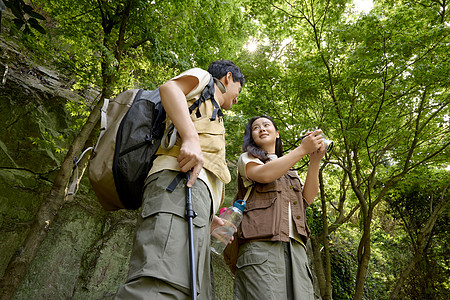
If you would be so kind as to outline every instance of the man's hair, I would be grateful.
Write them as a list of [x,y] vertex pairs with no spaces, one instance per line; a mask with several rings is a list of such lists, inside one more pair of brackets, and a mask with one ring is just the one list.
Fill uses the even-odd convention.
[[[279,131],[273,119],[265,115],[257,116],[250,119],[246,126],[244,135],[243,140],[242,150],[249,153],[254,157],[258,158],[265,163],[269,160],[268,153],[256,144],[252,136],[252,128],[253,122],[260,118],[265,118],[271,121],[274,126],[275,130]],[[275,148],[275,154],[279,157],[283,156],[283,148],[281,138],[277,138]]]
[[242,87],[243,86],[245,81],[244,76],[241,72],[239,67],[238,67],[232,62],[228,60],[218,60],[211,63],[207,71],[214,77],[218,79],[220,79],[224,76],[229,72],[233,73],[232,74],[233,80],[235,82],[239,81]]

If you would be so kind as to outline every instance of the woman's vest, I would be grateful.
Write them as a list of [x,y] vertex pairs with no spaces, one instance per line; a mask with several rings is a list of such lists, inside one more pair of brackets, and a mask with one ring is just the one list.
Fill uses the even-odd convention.
[[[198,110],[192,111],[191,118],[199,136],[200,144],[203,153],[204,163],[203,168],[211,172],[216,176],[224,183],[230,182],[231,178],[225,159],[225,130],[223,122],[223,117],[219,116],[212,118],[215,108],[212,101],[208,100],[200,104]],[[179,155],[182,142],[180,136],[177,134],[177,140],[173,148],[166,150],[159,148],[156,154],[159,155],[168,155],[176,157]],[[188,102],[188,106],[190,106],[196,101],[194,99]]]
[[[245,209],[243,214],[243,218],[237,233],[239,243],[243,243],[256,240],[273,241],[289,241],[289,203],[291,206],[291,216],[294,224],[304,243],[305,243],[311,234],[306,222],[306,208],[308,205],[302,196],[302,185],[296,171],[289,171],[275,181],[266,184],[258,183],[254,184]],[[241,178],[239,178],[238,187],[238,192],[234,200],[241,199],[247,190],[243,186]]]

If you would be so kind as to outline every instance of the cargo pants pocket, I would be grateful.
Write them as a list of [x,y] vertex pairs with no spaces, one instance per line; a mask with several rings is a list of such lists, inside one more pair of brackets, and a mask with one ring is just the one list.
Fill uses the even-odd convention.
[[[129,279],[145,276],[157,278],[164,281],[175,288],[189,295],[190,291],[188,224],[184,215],[186,200],[185,184],[181,181],[171,194],[165,190],[178,172],[166,170],[152,175],[147,180],[144,192],[144,199],[136,233],[136,238],[130,262],[130,270]],[[209,231],[209,222],[211,211],[211,200],[207,187],[201,180],[197,180],[191,190],[193,207],[197,215],[193,220],[194,252],[197,275],[197,290],[201,293],[209,293],[210,286],[202,286],[202,282],[209,281],[210,274]]]

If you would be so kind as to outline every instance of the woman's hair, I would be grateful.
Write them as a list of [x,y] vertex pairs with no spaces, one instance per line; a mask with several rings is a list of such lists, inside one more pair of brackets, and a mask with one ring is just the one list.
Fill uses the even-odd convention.
[[[263,115],[261,116],[254,117],[250,119],[246,126],[244,135],[243,140],[242,151],[246,152],[259,159],[265,163],[269,160],[268,153],[255,143],[252,136],[252,126],[254,121],[260,118],[265,118],[271,121],[277,131],[278,129],[272,118],[267,116]],[[281,138],[276,138],[275,153],[280,158],[283,154],[283,148]]]

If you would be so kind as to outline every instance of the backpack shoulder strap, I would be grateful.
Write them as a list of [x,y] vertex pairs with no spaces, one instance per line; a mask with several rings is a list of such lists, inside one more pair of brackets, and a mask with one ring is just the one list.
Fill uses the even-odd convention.
[[[223,113],[219,105],[214,97],[214,92],[215,92],[213,76],[210,73],[210,78],[209,82],[202,91],[201,95],[189,108],[189,115],[196,109],[197,109],[196,115],[198,118],[202,116],[199,109],[201,104],[209,99],[210,99],[214,107],[212,115],[210,119],[212,121],[216,120],[217,116],[223,117]],[[171,149],[175,144],[176,140],[177,130],[172,122],[166,129],[162,138],[161,144],[161,148],[165,150]]]
[[85,154],[89,151],[93,151],[98,142],[103,135],[108,125],[107,122],[107,114],[108,106],[110,101],[108,98],[104,98],[104,102],[101,109],[100,124],[100,132],[98,137],[97,142],[93,147],[89,147],[82,152],[78,160],[75,156],[73,163],[74,163],[73,170],[74,172],[72,181],[67,190],[66,193],[67,200],[72,200],[76,193],[78,189],[79,182],[81,179],[78,172],[78,165]]
[[202,116],[199,109],[201,104],[209,99],[210,99],[214,107],[214,109],[212,115],[210,119],[212,121],[216,120],[217,116],[222,117],[223,117],[223,113],[219,105],[215,99],[214,96],[214,92],[215,92],[213,76],[210,73],[210,78],[209,82],[205,87],[202,92],[200,97],[189,107],[189,111],[190,115],[196,108],[197,110],[196,115],[198,118]]
[[79,176],[78,165],[81,161],[84,155],[89,151],[93,150],[95,148],[93,147],[89,147],[83,151],[78,160],[75,156],[75,158],[73,162],[74,163],[73,172],[73,176],[72,181],[68,188],[66,192],[66,200],[71,201],[74,197],[78,189],[79,183],[81,180],[81,176]]

